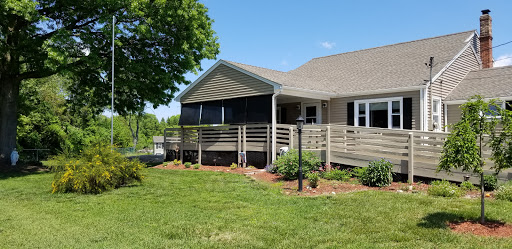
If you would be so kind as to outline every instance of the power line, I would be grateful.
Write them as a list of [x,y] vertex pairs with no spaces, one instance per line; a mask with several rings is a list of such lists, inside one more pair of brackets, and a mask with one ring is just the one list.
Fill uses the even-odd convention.
[[[491,49],[506,45],[512,43],[512,39],[511,41],[506,42],[492,47],[490,48],[485,49],[480,51],[480,53],[484,51],[491,50]],[[434,67],[440,64],[441,63],[448,62],[452,60],[451,58],[450,60],[446,60],[437,62],[434,66]],[[467,56],[471,56],[469,55],[466,55],[458,57],[459,58],[465,58]],[[496,59],[495,61],[497,61]]]

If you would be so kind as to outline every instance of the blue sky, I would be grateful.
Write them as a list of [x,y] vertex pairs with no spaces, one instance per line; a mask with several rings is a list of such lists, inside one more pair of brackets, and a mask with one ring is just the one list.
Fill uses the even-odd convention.
[[[283,71],[288,71],[301,65],[313,58],[391,44],[470,30],[479,30],[479,17],[482,9],[490,9],[493,20],[493,47],[512,40],[512,1],[508,0],[497,1],[471,0],[449,1],[410,1],[344,1],[260,0],[256,1],[226,0],[201,0],[209,10],[209,15],[214,21],[213,27],[219,37],[220,53],[217,58]],[[148,108],[147,113],[156,114],[159,120],[180,113],[180,103],[174,102],[167,106],[162,106],[156,109]],[[512,43],[493,49],[494,59],[501,64],[512,64],[512,48]],[[197,75],[187,73],[186,78],[192,82],[217,61],[215,60],[204,60],[202,64],[203,71]],[[187,87],[183,85],[179,87],[182,91]]]

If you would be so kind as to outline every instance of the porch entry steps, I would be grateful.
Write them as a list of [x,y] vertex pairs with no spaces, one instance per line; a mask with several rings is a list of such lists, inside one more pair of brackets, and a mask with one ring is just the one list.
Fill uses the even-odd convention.
[[[443,172],[436,172],[444,141],[449,133],[409,130],[400,130],[381,128],[372,128],[330,124],[331,125],[305,125],[302,133],[303,149],[313,151],[327,164],[335,163],[347,165],[364,167],[368,165],[369,161],[384,159],[393,163],[395,173],[406,174],[411,182],[414,176],[442,179],[462,182],[465,176],[472,174],[454,170],[450,175]],[[247,153],[264,153],[267,165],[271,163],[272,154],[272,124],[247,124],[242,125],[200,126],[164,129],[165,153],[172,151],[179,151],[180,158],[183,158],[184,151],[192,151],[197,154],[197,161],[201,164],[202,152],[236,153],[239,166],[245,167],[254,163],[255,157],[247,156]],[[281,147],[298,148],[298,133],[295,125],[277,124],[275,128],[276,138],[276,153]],[[491,153],[490,148],[484,148],[484,155],[486,159],[486,173],[491,173],[492,162],[488,159]],[[498,178],[502,180],[512,179],[512,169],[499,173]],[[479,177],[475,175],[469,178],[474,183],[479,183]],[[241,153],[246,156],[247,163],[242,160]]]

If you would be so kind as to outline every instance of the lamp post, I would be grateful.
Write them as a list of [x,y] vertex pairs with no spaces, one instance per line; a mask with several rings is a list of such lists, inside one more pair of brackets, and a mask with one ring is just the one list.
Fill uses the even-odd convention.
[[298,134],[298,145],[299,149],[298,153],[299,159],[299,167],[298,186],[298,191],[301,192],[302,192],[303,188],[303,182],[302,163],[302,132],[304,121],[304,120],[301,115],[296,120],[297,124]]

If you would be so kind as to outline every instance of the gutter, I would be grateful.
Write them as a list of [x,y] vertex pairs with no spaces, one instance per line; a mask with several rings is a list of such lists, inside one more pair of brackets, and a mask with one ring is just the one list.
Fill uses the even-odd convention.
[[277,126],[276,114],[277,96],[281,94],[282,90],[281,88],[278,88],[272,96],[272,158],[271,156],[272,164],[276,159],[276,152],[277,154],[276,147],[276,124]]

